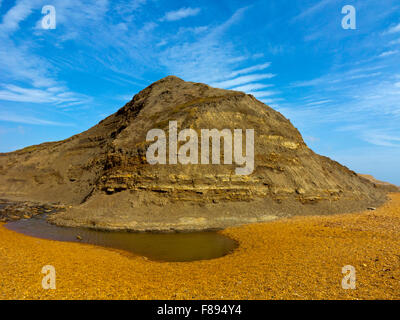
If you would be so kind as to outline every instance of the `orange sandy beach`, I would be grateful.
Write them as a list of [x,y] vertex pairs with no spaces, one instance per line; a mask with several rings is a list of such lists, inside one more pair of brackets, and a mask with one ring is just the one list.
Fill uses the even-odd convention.
[[[390,194],[391,201],[375,211],[329,216],[298,217],[267,223],[231,228],[221,232],[239,241],[239,247],[234,253],[218,259],[192,262],[171,263],[150,261],[142,257],[129,255],[121,252],[85,244],[59,242],[34,238],[9,231],[0,223],[0,299],[400,299],[400,194]],[[56,290],[44,290],[41,284],[43,277],[41,270],[44,265],[53,265],[57,271]],[[341,285],[343,276],[342,267],[346,265],[353,265],[356,270],[356,290],[344,290]]]

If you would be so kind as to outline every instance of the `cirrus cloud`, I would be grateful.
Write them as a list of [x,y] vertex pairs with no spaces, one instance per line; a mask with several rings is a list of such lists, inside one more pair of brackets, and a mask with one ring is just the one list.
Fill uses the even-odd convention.
[[160,21],[177,21],[191,16],[195,16],[200,13],[201,9],[199,8],[193,8],[187,7],[189,8],[180,8],[179,10],[167,12],[165,15]]

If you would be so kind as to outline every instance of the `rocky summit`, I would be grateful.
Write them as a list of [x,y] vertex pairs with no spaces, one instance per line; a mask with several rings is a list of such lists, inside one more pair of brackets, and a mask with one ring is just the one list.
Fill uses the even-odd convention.
[[[64,211],[49,215],[49,221],[58,225],[71,226],[84,226],[98,229],[148,231],[181,231],[215,229],[247,223],[267,221],[282,217],[310,214],[328,214],[355,211],[381,205],[386,199],[386,189],[359,175],[329,158],[318,155],[308,148],[298,130],[281,114],[248,94],[236,91],[217,89],[201,83],[186,82],[174,76],[169,76],[154,83],[137,94],[124,107],[88,130],[62,141],[45,143],[9,153],[0,154],[0,198],[17,201],[29,201],[51,205],[66,206]],[[238,163],[225,164],[183,163],[150,164],[146,157],[149,146],[155,141],[147,141],[147,133],[153,129],[161,129],[168,137],[171,122],[176,122],[178,130],[193,129],[200,138],[202,129],[233,130],[240,129],[244,132],[248,129],[254,129],[254,167],[249,174],[237,174]],[[221,141],[221,156],[228,157]],[[243,154],[247,148],[244,138]],[[180,140],[177,147],[185,143]]]

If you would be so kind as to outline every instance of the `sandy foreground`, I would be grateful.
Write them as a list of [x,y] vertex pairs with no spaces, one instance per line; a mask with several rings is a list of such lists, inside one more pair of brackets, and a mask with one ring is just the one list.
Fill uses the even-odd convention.
[[[329,216],[300,217],[227,229],[223,233],[237,240],[241,245],[233,254],[213,260],[179,263],[154,262],[141,257],[90,245],[43,240],[22,235],[6,229],[0,223],[0,299],[400,299],[400,194],[390,194],[391,201],[375,211]],[[56,270],[56,290],[43,290],[41,283],[44,276],[41,272],[44,265],[53,265]],[[343,276],[342,267],[346,265],[353,265],[356,270],[356,290],[344,290],[341,285]]]

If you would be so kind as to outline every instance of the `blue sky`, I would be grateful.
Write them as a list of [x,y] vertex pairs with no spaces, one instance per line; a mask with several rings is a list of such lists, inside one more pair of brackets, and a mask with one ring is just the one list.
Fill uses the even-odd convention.
[[[95,0],[78,1],[74,0],[0,0],[0,152],[7,152],[33,144],[63,139],[87,129],[120,108],[136,93],[153,82],[167,75],[174,74],[186,80],[203,82],[219,87],[246,91],[284,114],[299,129],[308,145],[315,151],[339,161],[357,172],[374,174],[377,178],[400,184],[400,2],[396,0],[345,0],[303,0],[238,1],[234,0],[183,1],[149,0],[117,1]],[[41,29],[42,10],[43,5],[53,5],[56,10],[56,30]],[[357,23],[355,30],[342,28],[342,8],[345,4],[355,6]]]

